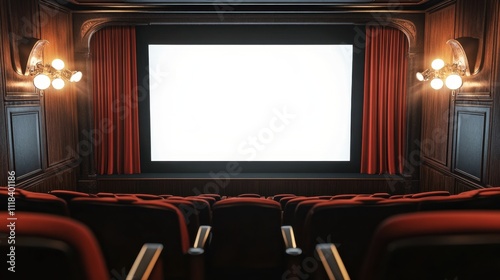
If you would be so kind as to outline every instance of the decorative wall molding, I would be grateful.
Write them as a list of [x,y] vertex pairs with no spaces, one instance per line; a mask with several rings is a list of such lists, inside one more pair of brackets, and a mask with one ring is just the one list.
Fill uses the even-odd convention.
[[109,19],[99,18],[95,19],[93,19],[85,21],[81,26],[80,31],[80,38],[83,43],[84,41],[87,46],[90,41],[90,39],[94,32],[95,32],[107,24],[111,24],[113,22]]
[[412,21],[404,19],[395,18],[390,21],[390,26],[391,26],[398,29],[404,33],[407,37],[409,41],[410,50],[411,49],[416,49],[421,48],[422,43],[417,40],[417,29],[415,25]]

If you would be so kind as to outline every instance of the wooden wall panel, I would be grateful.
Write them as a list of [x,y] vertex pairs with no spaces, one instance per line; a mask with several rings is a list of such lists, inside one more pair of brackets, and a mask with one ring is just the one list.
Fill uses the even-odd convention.
[[[492,43],[491,47],[494,51],[494,56],[493,63],[491,91],[494,98],[492,114],[491,134],[490,143],[490,149],[488,153],[490,157],[489,164],[489,184],[493,186],[500,186],[500,112],[500,29],[499,24],[492,24],[490,27],[494,30],[493,34],[495,39]],[[500,1],[494,1],[494,5],[489,6],[491,10],[497,17],[496,23],[498,23],[498,17],[500,17]]]
[[271,179],[248,179],[234,178],[219,180],[209,178],[207,179],[186,179],[166,178],[102,177],[97,179],[97,185],[95,188],[81,191],[96,192],[134,193],[169,194],[185,196],[196,195],[203,193],[217,193],[222,195],[235,196],[242,193],[257,193],[265,196],[269,196],[281,193],[293,193],[297,195],[313,196],[316,195],[332,195],[344,193],[363,193],[386,192],[396,194],[409,193],[413,191],[406,188],[406,182],[401,178],[389,178],[379,177],[378,179],[350,178],[324,179],[304,179],[300,178],[286,179],[281,178]]
[[491,13],[496,1],[481,0],[473,1],[459,0],[457,6],[456,29],[455,38],[466,37],[471,37],[479,39],[478,54],[477,58],[471,58],[476,60],[476,66],[469,66],[474,68],[471,72],[477,71],[477,73],[464,78],[464,84],[457,92],[457,100],[462,99],[492,99],[491,91],[490,87],[492,82],[492,71],[494,59],[494,54],[496,50],[492,47],[495,40],[495,25],[499,25],[494,23],[498,23],[498,13]]
[[454,178],[426,165],[421,165],[421,185],[420,190],[421,192],[439,190],[445,190],[450,191],[452,194],[454,190]]
[[42,92],[35,90],[32,77],[19,74],[13,64],[17,49],[16,40],[27,37],[50,40],[44,51],[44,63],[58,55],[68,63],[68,67],[72,67],[73,55],[72,19],[70,10],[59,8],[56,4],[42,0],[9,0],[0,2],[0,37],[2,38],[0,50],[0,124],[0,143],[1,153],[0,160],[1,172],[0,185],[6,185],[5,171],[16,170],[16,187],[46,190],[51,187],[62,189],[76,189],[76,182],[78,162],[74,152],[77,148],[76,96],[74,88],[70,87],[58,92],[52,89]]
[[[449,90],[443,89],[437,91],[431,88],[427,81],[423,86],[422,139],[422,143],[426,143],[422,147],[422,155],[427,159],[435,162],[443,166],[448,166],[448,155],[450,142],[448,137],[450,122],[449,123],[450,107],[450,94]],[[425,50],[424,67],[427,69],[435,58],[440,58],[450,61],[452,57],[451,49],[446,45],[446,41],[454,36],[455,8],[454,4],[437,11],[428,13],[426,17],[425,38]]]
[[2,2],[1,16],[2,24],[2,37],[4,65],[4,73],[6,81],[4,96],[5,100],[38,100],[39,96],[32,82],[32,77],[20,75],[15,70],[13,65],[17,54],[17,47],[18,41],[25,37],[36,38],[40,38],[39,12],[37,0],[7,0]]
[[40,107],[36,106],[19,106],[17,107],[7,107],[7,125],[9,149],[9,169],[15,171],[17,179],[20,180],[31,175],[42,172],[44,168],[44,140],[41,132],[43,129],[41,111]]
[[454,142],[453,167],[453,171],[478,182],[483,182],[486,177],[486,166],[488,159],[487,149],[488,145],[490,121],[490,107],[484,107],[465,105],[455,107],[455,117]]
[[41,192],[45,193],[55,189],[77,190],[76,182],[77,172],[77,168],[71,168],[62,170],[54,169],[39,176],[36,176],[25,181],[21,184],[17,186],[31,191]]
[[456,194],[467,191],[475,189],[478,187],[472,186],[466,182],[461,180],[456,180],[454,191],[454,194]]
[[[433,56],[438,45],[442,44],[444,38],[442,29],[451,30],[449,26],[453,25],[454,29],[453,38],[466,37],[474,37],[479,39],[479,49],[478,58],[481,66],[476,67],[477,72],[468,77],[464,77],[464,84],[449,101],[448,107],[439,103],[440,99],[426,96],[423,109],[424,135],[429,135],[433,129],[439,128],[443,129],[445,123],[454,128],[448,134],[447,147],[442,146],[440,152],[434,153],[423,153],[427,157],[424,162],[426,173],[421,176],[422,182],[422,189],[433,190],[440,188],[435,186],[440,184],[443,180],[442,176],[449,177],[456,181],[455,186],[456,191],[493,185],[500,185],[500,97],[499,93],[500,85],[500,28],[498,24],[500,17],[500,2],[493,0],[480,0],[476,1],[458,0],[454,5],[446,7],[439,7],[436,11],[428,13],[426,25],[426,57]],[[451,7],[455,7],[454,21],[433,18],[437,15],[452,14]],[[438,109],[443,111],[439,116]],[[446,98],[450,96],[448,90]],[[455,111],[453,115],[448,112]],[[436,120],[441,116],[441,121]],[[444,157],[446,151],[448,156]]]
[[[47,146],[47,158],[49,167],[70,159],[75,155],[71,152],[76,150],[76,137],[77,127],[76,114],[77,110],[76,106],[75,85],[67,82],[64,88],[60,90],[56,90],[51,87],[44,92],[44,109],[46,124]],[[71,16],[70,11],[54,8],[41,3],[40,8],[46,15],[42,23],[42,38],[49,41],[49,45],[45,46],[44,57],[46,64],[57,58],[61,59],[65,62],[66,68],[74,70],[71,27]],[[59,28],[64,25],[67,28]]]
[[[4,56],[5,40],[0,41],[0,166],[4,166],[0,170],[0,186],[4,186],[7,185],[8,169],[8,144],[6,122],[4,121],[6,116],[4,100],[5,92],[5,69]],[[4,36],[3,29],[4,31],[3,25],[4,27],[3,12],[4,6],[3,1],[0,5],[0,16],[2,16],[0,19],[0,36]]]

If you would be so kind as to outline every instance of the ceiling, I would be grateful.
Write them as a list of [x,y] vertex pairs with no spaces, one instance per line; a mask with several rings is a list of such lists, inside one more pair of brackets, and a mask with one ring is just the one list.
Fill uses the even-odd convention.
[[122,5],[133,4],[170,4],[174,3],[179,4],[200,3],[221,4],[234,4],[257,3],[295,3],[306,4],[317,3],[330,4],[334,3],[339,4],[368,4],[372,3],[389,5],[402,4],[419,4],[429,1],[427,0],[401,0],[397,1],[391,0],[319,0],[315,1],[299,0],[68,0],[75,4],[92,4],[94,5],[109,4],[113,3]]
[[170,6],[229,6],[233,7],[240,6],[258,5],[262,6],[271,5],[312,5],[331,6],[347,8],[365,8],[370,7],[411,9],[420,10],[429,6],[430,3],[442,2],[442,0],[53,0],[60,3],[65,2],[74,9],[97,8],[150,8]]

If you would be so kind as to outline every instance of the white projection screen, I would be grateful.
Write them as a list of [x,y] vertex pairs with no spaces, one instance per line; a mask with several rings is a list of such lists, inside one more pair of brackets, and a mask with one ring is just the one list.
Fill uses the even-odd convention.
[[191,44],[149,44],[150,127],[151,161],[349,161],[351,148],[351,111],[353,46],[349,44],[259,45]]

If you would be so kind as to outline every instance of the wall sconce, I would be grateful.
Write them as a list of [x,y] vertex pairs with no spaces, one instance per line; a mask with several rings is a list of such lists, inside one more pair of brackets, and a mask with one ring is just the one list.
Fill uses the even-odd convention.
[[455,91],[460,88],[463,83],[462,77],[471,75],[475,73],[475,64],[477,56],[478,44],[479,40],[471,37],[461,37],[463,38],[451,39],[446,42],[452,48],[453,56],[453,62],[450,64],[445,63],[442,59],[435,59],[431,64],[431,69],[427,69],[422,72],[416,72],[416,78],[420,81],[426,81],[430,80],[430,84],[433,89],[437,90],[441,89],[445,84],[448,89]]
[[15,63],[16,67],[16,71],[20,74],[34,77],[33,82],[35,87],[41,90],[45,90],[51,85],[58,90],[63,88],[66,82],[77,82],[81,80],[83,74],[79,71],[73,71],[64,68],[65,66],[64,62],[60,59],[54,59],[51,64],[43,64],[43,48],[49,42],[46,40],[41,40],[34,38],[24,38],[18,42],[19,63]]
[[39,63],[30,68],[30,75],[34,77],[33,81],[36,88],[43,90],[47,89],[50,85],[57,90],[62,89],[65,85],[65,81],[74,82],[80,81],[82,77],[82,73],[79,71],[72,71],[64,68],[65,64],[61,59],[54,59],[51,64],[47,64]]

